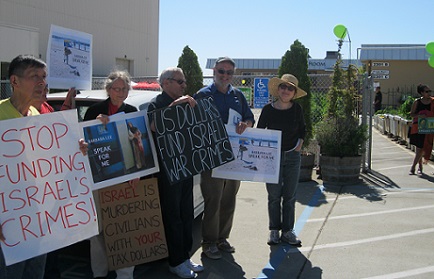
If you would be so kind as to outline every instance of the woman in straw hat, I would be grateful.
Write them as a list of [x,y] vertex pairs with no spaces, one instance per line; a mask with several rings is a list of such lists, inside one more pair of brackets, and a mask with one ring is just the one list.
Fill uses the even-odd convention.
[[[300,163],[301,159],[300,154],[306,132],[306,127],[302,107],[292,100],[308,95],[306,92],[298,87],[298,79],[294,76],[290,74],[286,74],[279,78],[272,78],[268,84],[269,92],[276,100],[264,106],[258,121],[257,128],[263,128],[282,131],[280,172],[278,184],[267,183],[269,224],[270,235],[268,241],[269,245],[278,244],[280,240],[292,245],[301,246],[301,242],[297,237],[294,231],[295,215],[295,195],[298,184],[300,169]],[[281,237],[280,230],[282,231]]]

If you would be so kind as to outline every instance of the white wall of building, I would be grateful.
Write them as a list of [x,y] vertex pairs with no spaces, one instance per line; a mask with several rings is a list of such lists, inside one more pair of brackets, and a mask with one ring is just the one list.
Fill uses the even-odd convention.
[[112,70],[117,68],[116,61],[122,61],[123,65],[130,64],[132,76],[158,76],[159,11],[159,0],[133,0],[123,1],[101,0],[0,0],[0,62],[8,62],[19,54],[32,54],[46,60],[46,52],[51,24],[91,34],[93,35],[93,76],[105,76]]

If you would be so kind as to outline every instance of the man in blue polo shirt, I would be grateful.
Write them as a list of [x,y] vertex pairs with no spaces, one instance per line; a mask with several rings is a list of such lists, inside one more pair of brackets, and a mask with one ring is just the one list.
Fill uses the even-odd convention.
[[[227,240],[231,231],[235,207],[236,197],[241,181],[225,179],[211,177],[212,170],[201,173],[201,189],[204,200],[204,211],[202,225],[202,248],[204,255],[212,259],[218,259],[222,257],[220,251],[231,253],[235,252],[235,248],[229,244]],[[241,115],[241,120],[236,125],[236,132],[241,135],[247,127],[253,127],[254,123],[254,116],[244,96],[241,91],[231,85],[232,80],[235,69],[235,63],[230,57],[221,57],[216,60],[213,70],[214,80],[212,84],[198,91],[193,97],[196,99],[204,97],[212,96],[224,123],[228,124],[229,119],[229,110],[233,109]]]

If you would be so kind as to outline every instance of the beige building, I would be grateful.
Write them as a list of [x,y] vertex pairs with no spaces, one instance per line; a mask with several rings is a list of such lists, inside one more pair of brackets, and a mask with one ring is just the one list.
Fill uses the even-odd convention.
[[158,76],[159,11],[159,0],[131,0],[127,1],[97,0],[88,1],[80,0],[42,0],[36,1],[14,0],[0,0],[0,48],[1,80],[7,79],[7,70],[10,61],[19,54],[32,54],[46,61],[46,53],[51,24],[91,34],[93,38],[93,76],[106,76],[112,69],[119,68],[128,70],[132,76]]
[[374,82],[374,87],[381,86],[381,90],[383,94],[383,107],[388,105],[395,106],[401,102],[405,96],[409,95],[414,96],[419,96],[416,89],[418,84],[426,84],[432,87],[434,86],[434,68],[430,67],[428,63],[428,59],[430,55],[426,50],[424,44],[362,44],[360,51],[360,61],[365,65],[368,72],[372,77]]

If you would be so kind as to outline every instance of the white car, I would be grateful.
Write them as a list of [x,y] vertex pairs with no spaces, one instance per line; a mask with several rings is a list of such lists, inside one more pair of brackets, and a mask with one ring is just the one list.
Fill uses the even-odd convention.
[[[80,93],[76,95],[75,101],[78,114],[79,121],[82,121],[87,110],[93,104],[104,100],[108,98],[106,90],[80,90]],[[130,90],[128,97],[125,102],[135,107],[139,110],[147,110],[150,101],[157,95],[161,93],[157,91],[135,90]],[[194,185],[193,189],[194,199],[194,216],[195,218],[203,212],[204,207],[204,203],[200,188],[200,175],[196,175],[194,178]],[[59,93],[52,93],[47,95],[48,103],[56,110],[60,110],[68,92],[61,92]]]

